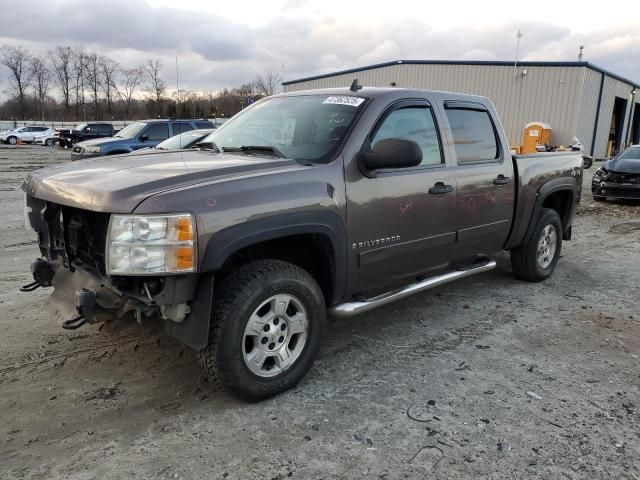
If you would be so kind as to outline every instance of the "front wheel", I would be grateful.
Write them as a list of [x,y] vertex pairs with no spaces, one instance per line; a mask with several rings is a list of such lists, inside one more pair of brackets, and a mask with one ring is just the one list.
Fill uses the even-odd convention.
[[304,270],[292,264],[276,260],[262,260],[245,264],[224,278],[215,289],[209,343],[200,353],[200,360],[208,375],[240,398],[251,401],[261,400],[285,391],[298,383],[315,361],[326,322],[326,309],[323,294],[314,279]]
[[7,143],[11,145],[16,145],[17,143],[17,137],[13,136],[9,136],[7,140]]
[[541,212],[532,234],[528,242],[511,250],[511,262],[513,273],[521,279],[533,282],[539,282],[549,277],[553,272],[557,264],[561,252],[562,236],[562,225],[560,217],[555,210],[545,208]]
[[54,144],[54,140],[50,138],[45,140],[45,146],[50,147],[52,147]]

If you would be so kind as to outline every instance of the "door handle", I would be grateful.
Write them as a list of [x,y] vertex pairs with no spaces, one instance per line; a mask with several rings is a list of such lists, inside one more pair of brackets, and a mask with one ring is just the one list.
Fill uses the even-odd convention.
[[509,177],[505,177],[505,176],[501,174],[493,180],[493,184],[499,186],[503,186],[508,184],[512,181]]
[[453,191],[453,187],[450,185],[446,185],[442,182],[437,182],[435,185],[428,190],[428,193],[437,195],[449,193]]

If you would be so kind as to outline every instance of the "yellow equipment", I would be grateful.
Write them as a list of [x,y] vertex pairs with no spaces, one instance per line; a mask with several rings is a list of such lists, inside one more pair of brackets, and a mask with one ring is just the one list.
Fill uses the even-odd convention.
[[547,144],[552,145],[552,129],[550,125],[540,122],[531,122],[526,125],[524,129],[524,134],[522,148],[522,153],[535,153],[537,150],[535,146]]

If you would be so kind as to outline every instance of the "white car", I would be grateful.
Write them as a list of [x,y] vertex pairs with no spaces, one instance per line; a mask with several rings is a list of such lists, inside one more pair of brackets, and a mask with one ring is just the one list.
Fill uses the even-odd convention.
[[25,126],[13,130],[5,131],[0,134],[0,141],[6,143],[13,145],[17,144],[18,140],[25,142],[33,142],[36,136],[49,134],[53,136],[54,131],[50,128],[41,126]]
[[53,146],[58,140],[58,138],[53,130],[49,128],[49,130],[43,133],[36,133],[34,136],[33,144],[36,144],[48,146]]

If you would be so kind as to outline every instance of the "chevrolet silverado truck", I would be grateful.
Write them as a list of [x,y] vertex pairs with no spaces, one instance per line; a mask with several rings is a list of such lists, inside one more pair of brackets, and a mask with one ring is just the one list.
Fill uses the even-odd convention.
[[107,327],[124,321],[161,322],[168,334],[196,350],[206,373],[242,399],[259,400],[287,390],[299,382],[315,361],[329,316],[349,317],[449,282],[493,269],[496,265],[490,254],[509,249],[514,276],[534,283],[548,278],[557,266],[563,240],[570,240],[575,209],[580,200],[583,170],[580,152],[552,153],[513,156],[493,105],[487,98],[453,93],[394,88],[363,88],[355,84],[350,88],[303,91],[278,95],[256,102],[203,140],[198,150],[89,159],[33,171],[24,181],[26,222],[37,232],[41,257],[31,265],[34,282],[21,288],[54,287],[49,302],[64,319],[64,328],[76,328],[86,323]]

